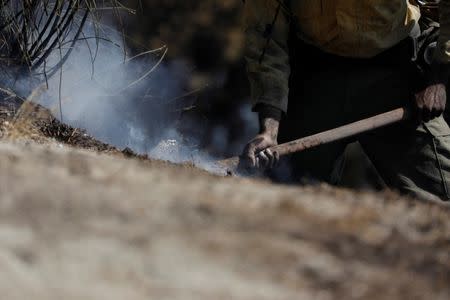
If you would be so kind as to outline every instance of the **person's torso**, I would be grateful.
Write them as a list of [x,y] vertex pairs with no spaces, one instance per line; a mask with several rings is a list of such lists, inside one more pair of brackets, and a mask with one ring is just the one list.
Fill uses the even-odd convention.
[[292,0],[290,5],[295,28],[299,37],[309,43],[327,52],[338,55],[356,57],[372,57],[395,45],[407,37],[420,17],[420,11],[417,5],[412,4],[413,0]]

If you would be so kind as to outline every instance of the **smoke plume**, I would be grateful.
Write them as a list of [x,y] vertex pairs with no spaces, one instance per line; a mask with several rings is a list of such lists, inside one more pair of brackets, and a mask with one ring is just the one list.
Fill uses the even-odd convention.
[[[189,161],[206,169],[212,159],[206,154],[195,148],[195,142],[180,134],[177,121],[184,106],[189,106],[180,95],[186,93],[184,85],[189,74],[187,67],[182,61],[168,61],[164,59],[168,49],[163,45],[158,49],[143,52],[133,57],[129,53],[122,34],[112,26],[102,23],[99,30],[98,20],[90,20],[84,27],[82,37],[74,46],[69,57],[60,70],[45,80],[41,78],[48,89],[36,101],[50,109],[57,118],[75,127],[86,129],[88,133],[100,140],[122,149],[128,147],[136,152],[149,154],[153,158],[179,162]],[[49,56],[47,65],[53,65],[61,59],[60,53],[56,50]]]
[[[201,149],[198,132],[209,130],[208,147],[214,148],[213,153],[218,154],[217,149],[227,149],[235,153],[242,149],[242,141],[229,142],[229,132],[226,124],[215,124],[210,129],[190,119],[181,119],[182,115],[186,108],[193,107],[192,99],[187,83],[191,74],[189,65],[181,60],[168,60],[164,58],[169,49],[163,45],[158,49],[146,50],[132,54],[127,48],[128,38],[113,24],[118,17],[108,12],[102,17],[97,12],[86,19],[86,9],[73,17],[73,26],[67,27],[66,31],[55,35],[62,40],[53,37],[56,46],[50,51],[44,47],[46,56],[45,62],[33,71],[32,81],[28,75],[24,79],[10,78],[3,74],[2,83],[22,95],[29,95],[32,89],[45,87],[43,93],[31,99],[50,109],[56,118],[74,127],[85,129],[89,134],[102,141],[122,149],[129,148],[138,153],[147,154],[153,158],[177,162],[191,162],[200,167],[211,170],[213,158]],[[246,138],[252,134],[248,132],[249,124],[256,124],[249,107],[236,110],[236,118],[240,119],[243,126],[238,132]],[[23,40],[24,46],[36,44],[36,35],[30,30],[28,42]],[[70,5],[49,1],[54,4],[49,10],[59,5],[63,16]],[[43,8],[36,8],[40,10],[40,24],[52,23],[45,20],[47,16]],[[51,36],[50,32],[37,26],[36,32],[44,36]],[[216,76],[219,84],[223,84],[224,72]],[[190,135],[186,128],[193,129],[197,134]]]

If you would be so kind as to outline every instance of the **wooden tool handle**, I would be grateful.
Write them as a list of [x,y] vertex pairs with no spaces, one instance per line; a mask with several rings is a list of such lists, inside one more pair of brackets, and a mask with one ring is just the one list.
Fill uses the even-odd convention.
[[405,108],[399,108],[394,110],[343,126],[313,135],[275,146],[269,149],[272,151],[277,153],[282,156],[298,152],[321,145],[344,139],[379,128],[402,121],[409,117],[408,110]]
[[[378,115],[340,127],[289,142],[269,148],[273,152],[277,152],[280,156],[284,156],[329,143],[350,137],[376,129],[402,121],[409,118],[409,110],[403,107]],[[240,157],[232,157],[218,162],[218,165],[226,168],[230,172],[235,172],[239,165],[240,161]]]

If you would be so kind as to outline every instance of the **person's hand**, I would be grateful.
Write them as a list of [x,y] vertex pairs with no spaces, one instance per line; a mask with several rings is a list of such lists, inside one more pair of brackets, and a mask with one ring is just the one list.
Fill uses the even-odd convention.
[[427,122],[441,115],[445,111],[447,99],[446,86],[448,79],[448,67],[445,65],[433,65],[427,76],[428,85],[422,90],[418,92],[415,96],[415,100],[418,111],[418,117],[420,121]]
[[446,94],[446,89],[445,85],[441,83],[437,83],[429,86],[415,95],[416,104],[418,109],[418,116],[421,121],[427,122],[441,115],[445,111],[447,99]]
[[254,168],[271,168],[275,167],[278,163],[279,157],[278,153],[271,151],[269,148],[277,145],[277,138],[278,134],[279,122],[276,120],[269,118],[261,120],[261,133],[259,134],[248,143],[245,148],[242,156],[246,161],[247,166]]

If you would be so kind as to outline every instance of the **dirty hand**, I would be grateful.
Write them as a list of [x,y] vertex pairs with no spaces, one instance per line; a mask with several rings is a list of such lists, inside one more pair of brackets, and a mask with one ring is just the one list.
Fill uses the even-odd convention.
[[271,118],[267,118],[260,120],[261,129],[259,134],[249,142],[245,148],[243,153],[243,157],[247,162],[248,165],[253,168],[271,168],[275,167],[278,163],[279,157],[278,153],[272,152],[269,148],[277,145],[277,140],[279,125],[279,121]]
[[437,64],[432,66],[427,77],[428,83],[425,89],[417,93],[415,96],[416,105],[418,110],[418,118],[422,121],[427,122],[435,118],[440,116],[444,111],[446,107],[447,98],[446,91],[446,85],[448,81],[449,67],[445,65],[439,65]]

